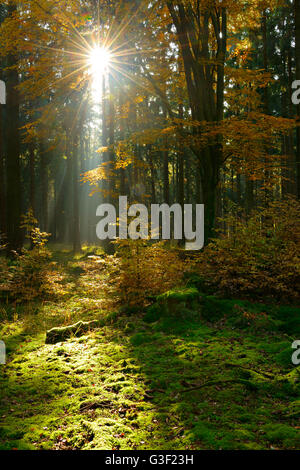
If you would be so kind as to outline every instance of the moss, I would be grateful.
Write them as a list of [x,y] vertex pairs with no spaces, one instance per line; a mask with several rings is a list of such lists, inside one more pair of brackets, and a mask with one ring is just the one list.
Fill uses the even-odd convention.
[[181,289],[175,289],[167,292],[157,297],[157,302],[162,303],[171,301],[182,302],[197,300],[199,299],[199,291],[195,288],[185,288]]
[[282,408],[282,413],[286,415],[285,416],[289,417],[296,418],[300,417],[300,400],[296,400],[296,401],[291,402],[288,406],[283,409]]
[[62,327],[53,328],[46,333],[46,344],[55,344],[64,341],[69,338],[73,336],[77,337],[81,336],[87,332],[99,327],[99,324],[97,320],[93,320],[89,322],[84,322],[80,321],[73,325]]
[[7,427],[3,427],[1,428],[0,429],[0,439],[3,440],[10,439],[14,440],[18,440],[22,438],[24,435],[24,430],[19,429],[12,429]]
[[204,296],[202,300],[201,316],[206,320],[211,322],[216,321],[223,317],[232,313],[233,306],[233,302],[225,300],[218,299],[213,296]]
[[293,368],[292,359],[293,349],[292,351],[291,345],[290,343],[286,343],[285,347],[277,354],[274,355],[274,361],[278,364],[286,368]]
[[[284,356],[290,347],[281,323],[286,312],[290,325],[294,323],[296,310],[200,295],[197,290],[183,289],[175,290],[160,298],[146,313],[145,318],[139,311],[130,318],[117,312],[105,313],[94,304],[95,298],[88,290],[95,274],[87,272],[85,257],[76,259],[76,265],[88,273],[83,275],[73,270],[73,295],[68,299],[41,305],[34,304],[18,311],[18,318],[13,319],[13,308],[0,327],[1,336],[9,346],[8,363],[0,371],[0,449],[119,449],[123,450],[146,449],[269,449],[273,446],[282,449],[299,449],[299,431],[297,425],[299,418],[299,369],[288,366]],[[75,323],[83,320],[87,322],[96,318],[101,327],[78,338],[73,336],[62,344],[44,345],[44,334],[47,329]],[[255,313],[266,312],[272,321],[269,329],[236,323],[244,310]],[[68,270],[75,260],[65,253],[58,262]],[[211,386],[200,389],[196,387],[208,381],[213,382]],[[258,386],[255,390],[245,386],[246,381]]]
[[131,344],[135,346],[139,346],[146,343],[151,342],[152,340],[151,336],[148,334],[142,333],[138,333],[133,336],[132,336],[130,340]]
[[149,307],[144,317],[144,321],[147,323],[153,323],[160,320],[163,317],[172,319],[172,321],[188,320],[196,315],[199,308],[200,295],[198,289],[190,287],[192,288],[175,289],[167,292],[161,295],[156,298],[156,303]]
[[193,427],[192,435],[190,437],[194,440],[203,442],[204,444],[209,446],[210,447],[215,447],[216,440],[217,438],[217,434],[215,430],[210,426],[202,422],[200,422]]
[[300,435],[299,430],[285,424],[269,424],[265,426],[264,425],[263,430],[265,434],[265,438],[272,443],[280,443],[287,442],[291,441],[293,447],[296,443],[300,446]]
[[149,307],[144,317],[144,321],[147,323],[153,323],[159,320],[162,316],[164,312],[164,310],[160,304],[156,303],[155,304]]

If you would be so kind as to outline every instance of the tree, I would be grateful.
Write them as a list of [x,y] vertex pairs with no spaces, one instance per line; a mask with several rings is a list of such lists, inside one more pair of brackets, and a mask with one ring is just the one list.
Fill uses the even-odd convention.
[[[294,0],[295,16],[295,28],[296,60],[296,75],[299,80],[300,78],[300,4],[299,0]],[[296,161],[297,183],[297,190],[298,200],[300,197],[300,127],[298,124],[297,129],[297,153]],[[297,107],[297,117],[300,122],[300,103]]]
[[[18,251],[22,245],[21,218],[21,191],[20,168],[20,136],[19,131],[20,125],[19,106],[20,108],[18,87],[19,83],[18,60],[16,55],[11,51],[7,57],[7,70],[6,74],[7,92],[6,119],[6,125],[5,130],[7,143],[6,176],[7,192],[6,196],[7,206],[7,233],[8,251],[14,250]],[[17,8],[11,0],[8,5],[8,16],[12,17],[16,14]]]

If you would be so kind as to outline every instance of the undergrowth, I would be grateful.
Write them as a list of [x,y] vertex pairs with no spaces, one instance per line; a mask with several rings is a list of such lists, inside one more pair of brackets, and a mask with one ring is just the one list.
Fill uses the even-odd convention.
[[[300,449],[299,419],[300,411],[298,370],[291,362],[291,343],[300,336],[299,308],[288,306],[268,305],[246,301],[220,299],[200,292],[193,286],[174,290],[158,297],[151,307],[142,307],[133,314],[114,312],[108,313],[104,308],[101,284],[105,277],[101,254],[91,254],[72,257],[66,253],[55,253],[52,258],[63,272],[64,280],[71,292],[64,298],[42,301],[36,300],[19,305],[3,302],[1,306],[1,338],[6,342],[8,358],[7,364],[0,367],[0,449],[171,449]],[[53,327],[93,319],[101,320],[101,327],[79,338],[72,337],[64,342],[53,345],[45,345],[45,331]],[[280,380],[292,374],[293,380]]]

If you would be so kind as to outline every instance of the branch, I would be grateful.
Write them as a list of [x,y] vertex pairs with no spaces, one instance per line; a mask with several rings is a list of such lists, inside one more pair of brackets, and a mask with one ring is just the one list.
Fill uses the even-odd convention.
[[242,379],[230,379],[226,380],[222,380],[208,381],[198,386],[193,387],[186,390],[182,390],[180,393],[186,393],[199,390],[203,388],[218,385],[223,385],[235,383],[244,385],[248,388],[252,390],[257,390],[257,385],[256,385],[248,380]]

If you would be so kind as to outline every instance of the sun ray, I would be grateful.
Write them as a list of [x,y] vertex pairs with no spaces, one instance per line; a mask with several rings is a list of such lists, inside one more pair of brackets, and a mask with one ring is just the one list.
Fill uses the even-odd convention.
[[[48,89],[50,90],[59,84],[65,82],[68,87],[72,88],[80,83],[80,87],[84,81],[89,85],[91,92],[92,100],[99,103],[99,99],[103,92],[102,85],[103,77],[111,73],[119,83],[122,76],[129,80],[141,89],[149,91],[145,85],[138,77],[136,73],[131,74],[129,69],[139,69],[140,64],[135,61],[131,61],[130,57],[139,55],[140,51],[133,45],[131,40],[125,37],[122,43],[120,39],[126,32],[129,26],[141,11],[142,4],[134,12],[131,8],[123,17],[121,21],[117,20],[118,15],[112,18],[112,21],[108,24],[100,18],[100,13],[99,2],[93,29],[86,34],[81,33],[71,19],[67,17],[63,11],[60,12],[60,17],[57,21],[65,28],[66,34],[65,38],[62,42],[62,47],[53,47],[42,44],[34,44],[34,46],[54,53],[53,59],[58,61],[58,70],[61,70],[61,76],[51,77],[46,88],[42,92]],[[157,47],[151,51],[147,51],[147,55],[151,52],[158,52]],[[72,83],[72,77],[76,77],[76,85],[74,80]],[[62,59],[58,58],[60,54]]]
[[137,85],[137,86],[146,91],[149,92],[149,88],[148,88],[143,84],[137,81],[137,79],[131,76],[130,75],[130,74],[125,72],[125,71],[121,69],[116,66],[114,66],[115,70],[116,70],[121,74]]
[[[142,7],[142,3],[133,14],[131,17],[129,13],[128,14],[128,20],[126,23],[126,18],[122,21],[120,25],[120,29],[115,35],[111,41],[109,45],[111,47],[114,43],[126,29],[133,20],[138,14],[140,11]],[[122,22],[124,22],[123,26],[122,23]],[[113,30],[111,27],[111,31]]]
[[48,87],[46,87],[40,91],[41,95],[43,93],[55,85],[56,85],[64,80],[67,80],[77,73],[78,73],[82,70],[87,68],[86,64],[75,70],[64,76],[57,79],[51,83],[46,86]]
[[44,44],[40,44],[32,42],[32,45],[36,46],[34,47],[45,49],[51,51],[57,52],[62,54],[69,54],[78,57],[86,58],[86,50],[85,48],[85,53],[81,53],[74,51],[70,51],[65,49],[61,49],[43,45]]
[[66,15],[63,15],[68,24],[70,24],[71,28],[80,39],[81,41],[82,39],[82,43],[86,45],[87,48],[91,47],[90,46],[88,42],[85,38],[78,30],[71,21]]

